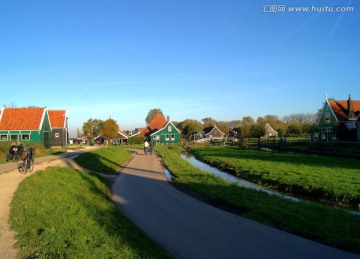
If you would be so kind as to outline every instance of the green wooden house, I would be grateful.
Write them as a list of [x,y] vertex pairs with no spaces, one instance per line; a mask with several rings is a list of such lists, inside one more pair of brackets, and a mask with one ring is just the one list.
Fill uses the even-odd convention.
[[2,108],[0,116],[0,141],[10,141],[14,142],[21,141],[25,145],[29,142],[36,142],[40,143],[47,148],[50,148],[52,143],[51,138],[51,128],[48,111],[46,108],[40,108],[32,107],[30,108]]
[[323,107],[317,124],[313,125],[312,130],[312,134],[311,138],[313,142],[323,142],[346,141],[351,141],[360,142],[360,100],[352,100],[349,94],[348,100],[339,100],[329,99],[325,98],[324,106]]
[[150,134],[150,141],[151,141],[157,144],[175,144],[180,143],[181,139],[181,135],[180,132],[170,120],[168,119],[164,127]]

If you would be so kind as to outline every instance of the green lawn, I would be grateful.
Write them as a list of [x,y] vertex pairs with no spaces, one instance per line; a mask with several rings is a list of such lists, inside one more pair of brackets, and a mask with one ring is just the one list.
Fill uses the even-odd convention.
[[[217,176],[207,173],[196,168],[180,157],[180,152],[182,148],[178,146],[156,146],[155,149],[162,158],[165,165],[171,173],[174,180],[190,189],[202,194],[219,204],[226,204],[241,211],[244,216],[275,227],[333,246],[360,253],[360,216],[353,215],[341,209],[334,208],[321,204],[313,202],[297,202],[286,199],[255,190],[244,188],[226,181]],[[209,152],[214,152],[213,156],[222,156],[229,157],[229,153],[225,150],[213,148],[209,148]],[[238,156],[235,154],[231,153],[234,158]],[[300,162],[295,159],[294,163]]]
[[195,156],[201,160],[225,170],[229,171],[240,177],[269,187],[273,189],[321,200],[332,203],[335,206],[356,208],[360,202],[360,160],[290,153],[281,153],[265,152],[256,150],[242,149],[234,147],[205,147],[191,146],[190,150]]
[[[50,167],[45,170],[36,173],[25,179],[20,183],[11,203],[10,220],[11,227],[16,233],[17,242],[16,247],[20,250],[20,258],[166,258],[173,258],[168,253],[149,238],[118,211],[111,199],[107,180],[95,175],[68,168]],[[119,147],[115,148],[111,147],[98,150],[89,155],[88,153],[81,155],[79,160],[88,168],[94,171],[113,173],[126,162],[129,157],[129,153]],[[88,165],[83,161],[89,161]]]
[[131,153],[124,149],[120,146],[109,146],[82,154],[74,159],[80,166],[87,168],[95,172],[106,174],[116,174],[119,168],[124,167],[132,155]]

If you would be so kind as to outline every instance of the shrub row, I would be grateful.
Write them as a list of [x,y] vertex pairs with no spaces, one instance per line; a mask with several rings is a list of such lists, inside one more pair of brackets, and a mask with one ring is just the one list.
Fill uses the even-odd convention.
[[[9,152],[9,150],[13,142],[9,141],[1,141],[0,144],[0,158],[5,158],[6,156]],[[26,147],[30,147],[35,148],[37,156],[38,155],[42,155],[45,151],[45,150],[44,146],[37,142],[28,142],[24,145],[25,149]]]

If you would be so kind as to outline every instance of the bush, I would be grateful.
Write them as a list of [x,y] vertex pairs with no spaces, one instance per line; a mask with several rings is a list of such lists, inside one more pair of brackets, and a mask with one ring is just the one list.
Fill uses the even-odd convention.
[[131,137],[128,139],[128,143],[131,145],[136,144],[143,144],[144,142],[144,137],[142,136],[133,136],[135,137]]
[[27,147],[31,147],[35,149],[35,154],[37,155],[41,155],[45,153],[46,151],[45,147],[40,143],[36,142],[29,142],[24,146]]
[[5,158],[8,153],[12,142],[8,141],[6,141],[2,142],[4,141],[0,142],[0,156],[1,158]]
[[[28,143],[23,143],[24,147],[24,148],[29,147],[35,148],[35,151],[37,155],[41,155],[41,154],[45,153],[45,148],[41,143],[35,142],[26,142]],[[4,141],[0,142],[0,158],[5,158],[9,152],[9,151],[11,144],[15,141]]]

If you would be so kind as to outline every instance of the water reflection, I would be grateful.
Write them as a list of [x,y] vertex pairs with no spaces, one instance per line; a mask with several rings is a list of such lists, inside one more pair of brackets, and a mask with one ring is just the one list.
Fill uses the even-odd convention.
[[[271,195],[275,195],[298,202],[302,200],[289,196],[285,195],[281,193],[270,190],[264,187],[260,186],[248,181],[234,176],[229,173],[222,171],[221,171],[217,168],[209,165],[195,158],[194,156],[187,152],[182,152],[181,155],[182,158],[187,161],[194,166],[202,170],[220,177],[225,180],[239,185],[246,188],[249,188],[265,192]],[[171,180],[171,175],[170,178]]]
[[168,181],[172,181],[172,177],[170,173],[167,168],[164,167],[164,173]]

